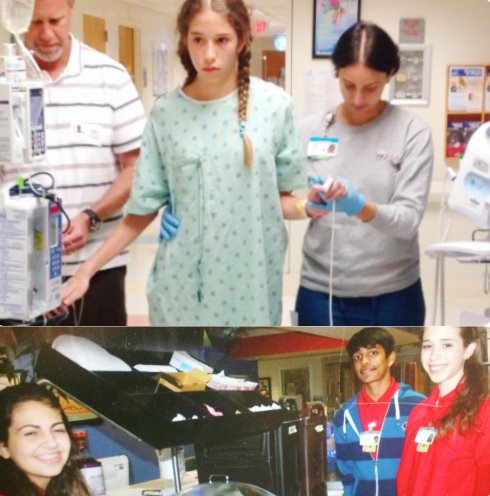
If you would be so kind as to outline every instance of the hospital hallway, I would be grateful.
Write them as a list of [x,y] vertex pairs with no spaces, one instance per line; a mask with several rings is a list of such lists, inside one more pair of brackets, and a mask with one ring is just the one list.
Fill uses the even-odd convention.
[[[483,290],[484,269],[481,264],[467,264],[459,263],[453,260],[446,260],[446,273],[445,324],[484,325],[484,309],[490,306],[490,298]],[[137,326],[144,326],[149,324],[147,309],[146,288],[147,279],[157,249],[158,229],[159,217],[138,238],[130,247],[130,259],[126,281],[126,295],[128,318],[128,325]],[[424,219],[421,228],[420,244],[421,248],[421,269],[426,305],[426,324],[432,324],[433,313],[434,293],[435,261],[424,253],[424,248],[434,241],[434,232],[428,219]],[[292,325],[291,318],[291,312],[294,308],[297,289],[299,284],[299,273],[285,273],[283,288],[283,311],[282,326]],[[433,203],[429,208],[428,216],[436,215],[435,206]],[[435,324],[441,324],[439,308]],[[490,314],[486,321],[490,322]],[[483,321],[477,323],[478,318]]]

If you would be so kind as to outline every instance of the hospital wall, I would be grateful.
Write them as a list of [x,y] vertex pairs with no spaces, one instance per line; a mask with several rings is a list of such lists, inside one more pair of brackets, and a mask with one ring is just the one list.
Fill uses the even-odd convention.
[[[176,34],[174,18],[152,9],[145,8],[123,0],[77,0],[72,23],[72,33],[83,41],[83,15],[88,15],[104,19],[107,33],[106,53],[112,57],[118,60],[118,30],[119,26],[133,27],[135,31],[135,46],[141,46],[141,52],[136,56],[135,81],[146,109],[148,112],[154,99],[152,88],[153,72],[153,49],[157,43],[165,43],[169,48],[167,75],[169,88],[174,88],[181,80],[181,72],[175,52],[175,44]],[[0,26],[0,43],[8,42],[8,33]]]
[[[413,0],[409,2],[402,0],[361,0],[361,15],[363,19],[375,22],[387,30],[394,40],[398,41],[399,18],[425,18],[425,44],[432,46],[432,60],[430,74],[430,100],[428,106],[405,107],[421,117],[431,128],[434,141],[434,172],[429,204],[421,226],[420,235],[422,270],[422,276],[430,318],[432,306],[435,264],[424,252],[427,246],[440,240],[439,229],[439,217],[441,196],[446,166],[450,165],[444,158],[445,122],[446,72],[448,64],[474,64],[490,63],[490,3],[486,0]],[[305,71],[310,68],[332,68],[329,60],[312,58],[312,0],[293,0],[292,31],[292,68],[290,86],[298,117],[303,118],[306,104]],[[447,313],[458,313],[459,308],[475,308],[474,298],[483,296],[484,268],[475,264],[461,264],[451,260],[446,262],[446,274],[448,305]],[[290,250],[288,264],[290,290],[295,287],[301,262],[301,244],[305,227],[300,223],[293,223],[290,229]],[[452,215],[452,221],[447,240],[469,240],[474,226],[470,222]]]
[[[446,69],[448,64],[490,63],[490,3],[486,0],[413,0],[409,2],[402,0],[361,0],[362,18],[381,24],[397,41],[399,19],[406,17],[420,17],[425,19],[425,43],[432,47],[432,62],[430,72],[430,101],[428,106],[409,107],[431,127],[434,139],[435,165],[429,205],[421,227],[422,276],[430,311],[435,267],[434,261],[423,253],[429,244],[439,241],[438,223],[444,175],[447,163],[444,158]],[[183,81],[184,74],[175,54],[176,45],[175,20],[172,15],[167,15],[120,0],[77,0],[73,29],[76,36],[82,38],[82,15],[87,14],[104,18],[108,34],[107,53],[114,58],[118,57],[118,25],[135,27],[141,51],[136,67],[137,74],[135,79],[147,111],[151,108],[153,100],[153,49],[156,43],[165,43],[168,47],[168,89],[172,89]],[[292,94],[298,118],[304,117],[306,96],[305,71],[310,68],[332,68],[328,59],[312,59],[312,22],[313,0],[286,0],[291,6],[291,14],[288,23],[289,51],[287,57],[289,68],[286,75],[286,86]],[[484,277],[482,266],[463,264],[451,261],[447,265],[448,296],[462,306],[476,296],[481,296]],[[306,222],[296,222],[289,225],[290,247],[285,268],[285,293],[292,295],[296,292],[301,262],[301,246]],[[465,220],[454,217],[447,239],[454,240],[469,240],[474,226]],[[6,41],[8,37],[4,30],[0,28],[0,41]]]
[[136,58],[135,82],[142,98],[146,111],[150,109],[154,99],[153,90],[153,52],[157,44],[165,43],[168,48],[167,65],[168,87],[173,88],[179,84],[181,71],[175,52],[175,41],[176,37],[175,20],[164,14],[128,2],[117,0],[77,0],[77,3],[73,25],[73,31],[79,39],[83,39],[83,13],[105,19],[106,23],[107,37],[106,53],[118,60],[118,26],[125,26],[135,28],[135,46],[141,46],[141,52]]
[[289,369],[304,368],[308,369],[310,378],[310,397],[319,396],[324,395],[322,378],[323,376],[323,361],[326,355],[308,354],[299,356],[279,357],[258,361],[259,377],[270,377],[271,381],[271,397],[275,400],[277,400],[286,393],[281,388],[282,384],[281,371]]

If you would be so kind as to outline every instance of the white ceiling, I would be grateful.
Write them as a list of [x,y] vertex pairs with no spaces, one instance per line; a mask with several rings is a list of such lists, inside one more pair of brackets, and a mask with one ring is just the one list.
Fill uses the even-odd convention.
[[[266,14],[266,17],[272,21],[282,21],[284,24],[288,19],[292,0],[251,0],[246,3],[253,9],[257,9]],[[183,0],[126,0],[128,2],[166,14],[175,16],[183,2]]]

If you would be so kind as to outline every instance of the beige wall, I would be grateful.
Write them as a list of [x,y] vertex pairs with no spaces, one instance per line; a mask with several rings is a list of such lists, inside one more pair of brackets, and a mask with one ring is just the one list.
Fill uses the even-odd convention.
[[[423,107],[409,107],[431,127],[434,139],[435,157],[431,201],[421,227],[421,247],[422,253],[429,244],[439,241],[438,227],[439,205],[446,164],[444,157],[446,67],[450,64],[490,63],[490,4],[485,0],[466,0],[462,2],[454,0],[413,0],[409,2],[402,0],[361,0],[361,18],[380,24],[397,42],[399,19],[405,17],[420,17],[425,19],[425,43],[432,46],[432,61],[430,75],[430,105]],[[305,101],[304,74],[306,68],[331,67],[330,60],[312,60],[312,0],[293,0],[292,47],[292,70],[290,74],[292,93],[299,120],[304,116]],[[460,308],[472,308],[471,298],[483,296],[483,268],[477,265],[460,264],[451,259],[446,265],[447,271],[446,275],[449,312],[458,312]],[[287,268],[292,280],[289,290],[294,291],[301,262],[301,246],[305,223],[292,223],[290,227],[290,251]],[[435,265],[433,260],[422,254],[422,277],[430,311],[431,306]],[[465,220],[454,216],[448,240],[469,240],[474,226]]]
[[169,88],[173,88],[175,84],[175,78],[178,74],[175,68],[177,61],[175,55],[175,19],[152,10],[143,8],[121,0],[77,0],[76,13],[73,25],[73,33],[81,39],[83,31],[82,25],[83,13],[104,18],[106,22],[106,28],[108,32],[107,54],[116,59],[118,58],[118,26],[122,25],[135,28],[139,33],[141,52],[140,62],[137,72],[136,78],[143,102],[147,111],[151,108],[154,97],[152,93],[152,48],[154,44],[164,42],[169,46],[168,67],[168,78]]
[[[83,14],[87,14],[105,19],[108,38],[106,49],[106,53],[117,60],[118,56],[118,25],[130,26],[135,29],[140,42],[141,51],[139,63],[136,67],[136,83],[140,91],[143,102],[147,111],[151,108],[154,97],[152,93],[152,45],[163,42],[169,46],[168,69],[168,83],[170,89],[174,88],[182,76],[177,66],[178,62],[175,53],[175,22],[174,18],[155,11],[137,6],[123,0],[77,0],[72,27],[72,31],[79,39],[83,39]],[[0,27],[0,42],[8,42],[8,36],[4,29]]]
[[258,360],[258,369],[259,377],[271,377],[271,394],[273,399],[277,401],[283,395],[281,389],[281,369],[308,368],[310,376],[310,395],[312,399],[316,395],[323,395],[322,366],[322,360],[325,355],[303,355],[305,356]]

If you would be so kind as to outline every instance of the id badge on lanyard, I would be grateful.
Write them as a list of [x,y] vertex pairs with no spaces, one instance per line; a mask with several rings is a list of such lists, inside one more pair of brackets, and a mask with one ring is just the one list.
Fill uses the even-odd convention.
[[432,427],[420,427],[417,433],[414,441],[417,445],[416,451],[418,452],[425,453],[429,451],[430,445],[434,442],[436,435],[436,430]]
[[330,137],[311,137],[309,140],[306,153],[308,159],[316,161],[321,160],[325,160],[336,156],[338,152],[338,138]]
[[380,435],[381,435],[380,431],[364,431],[360,433],[360,443],[363,452],[372,453],[376,452],[378,446],[380,441]]

